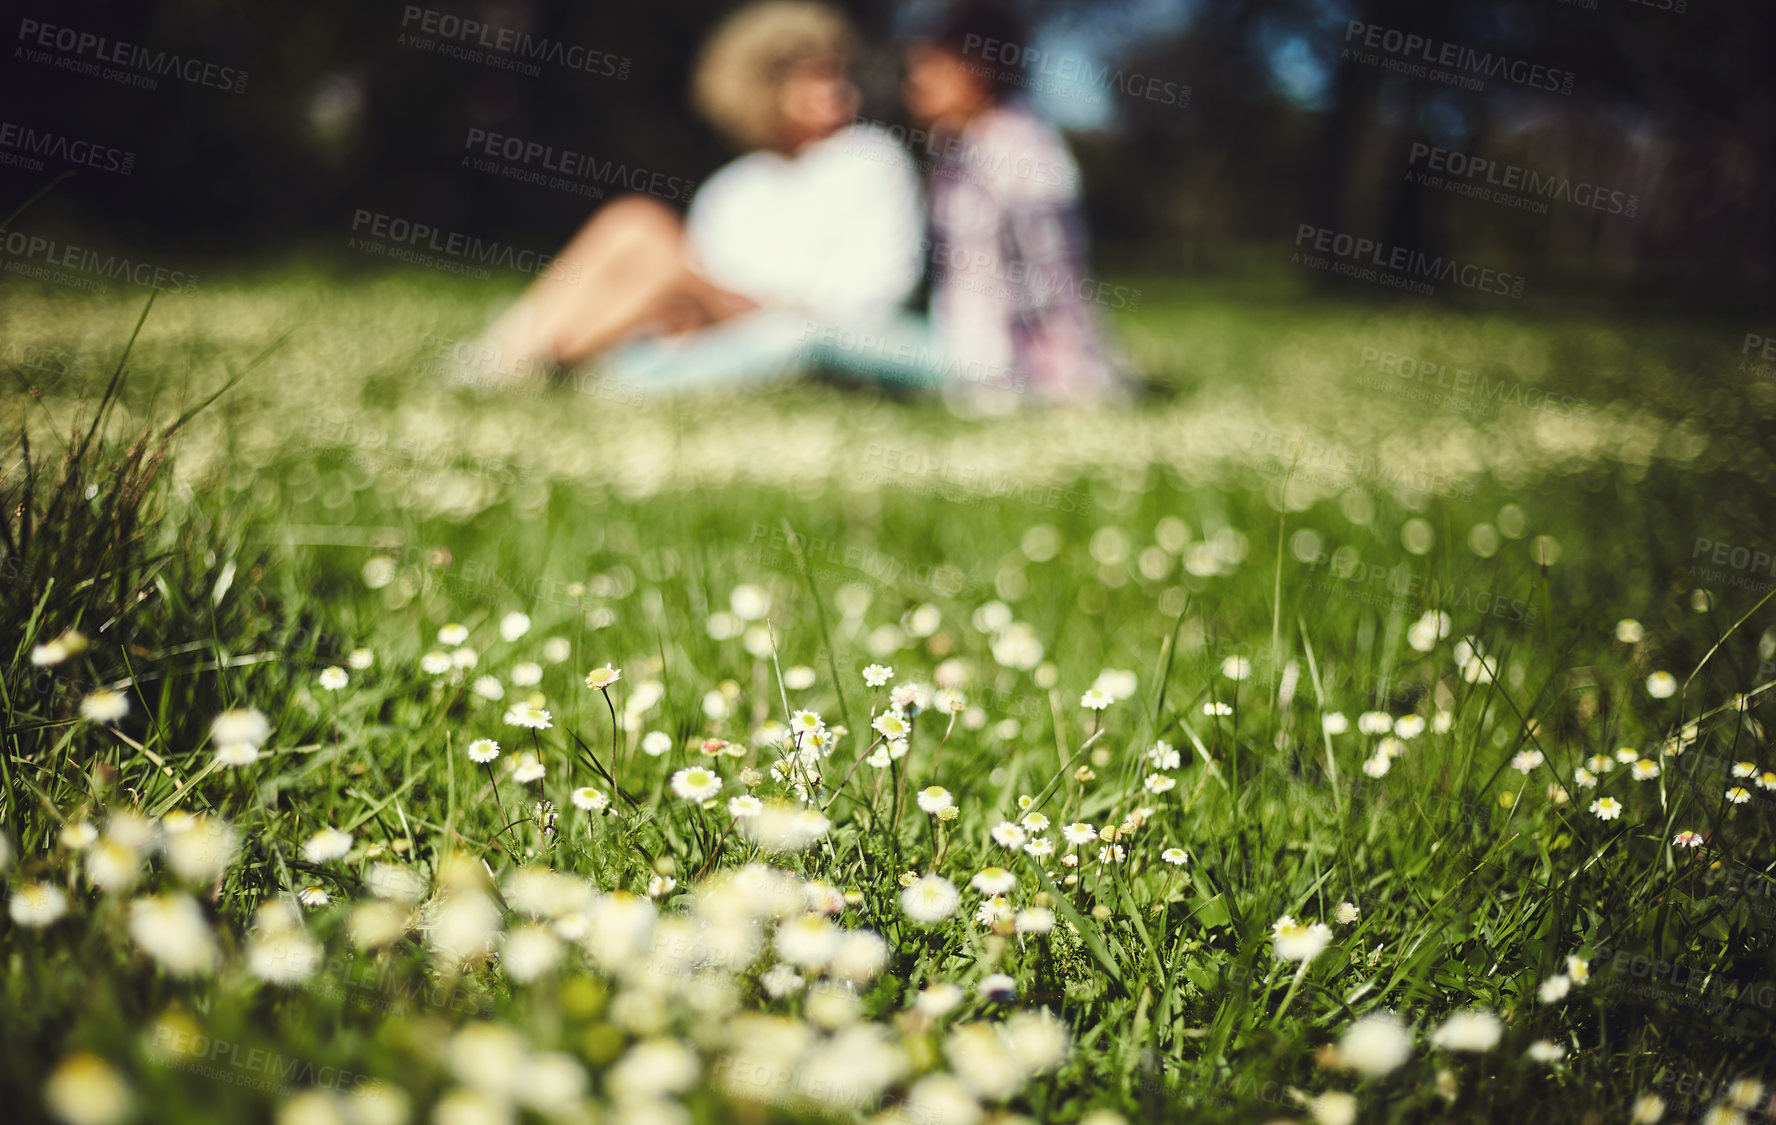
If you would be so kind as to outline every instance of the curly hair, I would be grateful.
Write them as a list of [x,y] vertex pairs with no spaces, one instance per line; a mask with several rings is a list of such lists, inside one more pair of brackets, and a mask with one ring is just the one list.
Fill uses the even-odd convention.
[[849,58],[856,38],[850,22],[838,10],[812,0],[763,0],[736,11],[718,25],[702,49],[692,80],[692,101],[698,111],[722,134],[742,149],[767,147],[779,132],[778,86],[791,68],[801,62],[826,57]]

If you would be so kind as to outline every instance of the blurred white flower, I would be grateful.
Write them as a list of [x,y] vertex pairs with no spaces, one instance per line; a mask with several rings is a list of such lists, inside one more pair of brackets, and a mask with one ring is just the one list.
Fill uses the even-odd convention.
[[46,883],[27,883],[13,885],[9,903],[9,915],[16,924],[33,929],[48,927],[67,913],[67,896],[59,887]]
[[169,826],[162,847],[167,866],[180,878],[192,883],[208,885],[215,882],[232,862],[239,847],[239,835],[232,826],[218,817],[206,813],[179,819],[170,816],[163,822]]
[[1351,1025],[1345,1032],[1338,1045],[1338,1064],[1370,1077],[1381,1077],[1403,1065],[1412,1053],[1412,1037],[1408,1028],[1391,1012],[1362,1017]]
[[1306,924],[1295,921],[1290,915],[1283,915],[1273,925],[1273,952],[1280,961],[1307,962],[1317,957],[1330,943],[1332,936],[1330,928],[1323,923]]
[[120,692],[107,689],[98,689],[85,696],[80,703],[80,714],[88,721],[101,724],[113,724],[126,717],[130,709],[129,698]]
[[1571,979],[1563,974],[1556,974],[1545,979],[1538,988],[1538,996],[1541,1003],[1547,1004],[1555,1003],[1562,999],[1569,993],[1571,986]]
[[344,858],[353,847],[353,838],[352,834],[333,827],[325,827],[314,834],[303,844],[303,856],[309,863],[320,864]]
[[87,1052],[74,1052],[60,1062],[44,1084],[43,1102],[65,1125],[116,1125],[130,1116],[134,1102],[129,1086],[113,1067],[97,1056]]
[[960,894],[953,883],[939,875],[929,873],[904,889],[901,896],[903,908],[910,919],[921,924],[932,925],[947,919],[954,913],[960,902]]
[[186,894],[167,894],[137,899],[131,903],[129,930],[136,944],[153,957],[169,972],[178,976],[192,976],[211,972],[220,954],[213,933],[196,901]]
[[527,925],[514,928],[505,936],[501,959],[501,967],[508,976],[520,982],[530,982],[553,970],[564,956],[560,940],[544,926]]
[[528,701],[519,701],[509,707],[504,716],[504,722],[510,725],[539,730],[546,730],[552,728],[551,713],[536,706]]
[[1502,1023],[1496,1015],[1483,1009],[1469,1009],[1454,1013],[1432,1034],[1430,1040],[1433,1045],[1446,1050],[1477,1053],[1489,1051],[1496,1046],[1502,1035]]

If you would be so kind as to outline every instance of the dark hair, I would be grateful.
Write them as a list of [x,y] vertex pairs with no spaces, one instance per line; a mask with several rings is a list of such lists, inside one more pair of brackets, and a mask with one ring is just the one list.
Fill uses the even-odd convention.
[[1022,85],[1023,56],[1029,44],[1029,25],[1015,9],[999,0],[961,0],[950,5],[926,35],[919,37],[925,42],[951,52],[967,61],[980,64],[983,76],[987,75],[996,95]]

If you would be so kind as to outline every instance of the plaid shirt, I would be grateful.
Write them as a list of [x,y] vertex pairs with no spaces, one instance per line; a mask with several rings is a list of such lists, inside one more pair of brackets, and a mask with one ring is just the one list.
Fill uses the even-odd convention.
[[1079,209],[1078,169],[1059,134],[1020,103],[1003,104],[972,120],[962,135],[943,146],[931,172],[931,256],[934,269],[932,316],[941,344],[950,357],[981,377],[1007,373],[1040,397],[1060,401],[1091,401],[1113,390],[1118,380],[1101,327],[1099,309],[1106,290],[1086,271],[1086,235]]

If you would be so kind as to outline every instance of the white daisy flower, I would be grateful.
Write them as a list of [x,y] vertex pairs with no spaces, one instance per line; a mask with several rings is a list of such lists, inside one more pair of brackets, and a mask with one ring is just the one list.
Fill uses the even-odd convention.
[[126,717],[130,709],[129,698],[122,693],[108,689],[98,689],[85,696],[80,703],[80,714],[88,721],[99,724],[113,724]]
[[1062,836],[1070,845],[1077,846],[1084,845],[1097,839],[1097,833],[1093,826],[1085,822],[1075,822],[1062,828]]
[[546,730],[552,728],[551,713],[526,700],[515,703],[508,708],[504,716],[504,722],[510,725],[539,730]]
[[682,799],[700,802],[714,797],[722,787],[722,779],[709,769],[699,766],[694,766],[677,771],[673,776],[670,783],[673,793]]
[[219,745],[245,744],[257,747],[263,746],[269,739],[271,731],[270,724],[263,713],[253,708],[238,708],[225,711],[218,715],[211,724],[211,739]]
[[1027,842],[1028,836],[1026,830],[1015,822],[1009,821],[1002,821],[991,830],[991,835],[995,842],[1003,847],[1014,849],[1020,848]]
[[499,757],[501,750],[499,745],[495,740],[483,738],[472,741],[467,748],[468,757],[473,761],[479,764],[483,764],[493,761]]
[[757,817],[762,813],[764,806],[760,799],[751,795],[742,795],[732,798],[728,803],[728,810],[731,816],[736,819],[744,819]]
[[1433,1045],[1446,1050],[1468,1052],[1486,1052],[1496,1046],[1502,1035],[1503,1026],[1498,1017],[1489,1011],[1472,1009],[1454,1013],[1433,1033],[1430,1040]]
[[944,787],[933,785],[920,790],[916,795],[916,801],[920,809],[926,813],[935,815],[954,807],[953,795]]
[[1283,915],[1273,925],[1273,953],[1279,960],[1305,962],[1313,960],[1329,945],[1332,938],[1331,928],[1322,923],[1305,924],[1295,921],[1290,915]]
[[949,918],[960,904],[960,894],[953,883],[939,875],[929,874],[918,879],[902,891],[902,906],[908,917],[915,922],[928,925],[935,924]]
[[1377,711],[1367,711],[1359,715],[1357,722],[1359,732],[1366,735],[1384,735],[1389,733],[1393,726],[1393,718],[1385,712]]
[[583,811],[594,812],[603,811],[609,804],[609,797],[597,788],[590,786],[581,786],[572,791],[570,798],[575,807]]
[[868,687],[880,687],[886,685],[893,676],[893,668],[878,663],[865,666],[862,671],[863,679]]
[[585,676],[586,687],[596,690],[605,690],[620,680],[621,676],[621,670],[608,663],[604,667],[594,669]]
[[1412,1051],[1412,1036],[1410,1030],[1393,1013],[1380,1013],[1360,1018],[1348,1028],[1338,1043],[1337,1056],[1339,1065],[1370,1077],[1381,1077],[1395,1070],[1409,1059]]
[[46,883],[14,884],[9,903],[9,915],[16,924],[33,929],[47,927],[64,916],[67,910],[67,896],[59,887]]
[[303,846],[303,855],[308,862],[316,864],[331,862],[344,858],[350,851],[353,845],[353,837],[351,833],[332,827],[322,829],[311,836]]
[[971,880],[971,885],[977,890],[986,895],[1004,895],[1015,889],[1017,882],[1015,875],[1001,867],[988,867],[977,873]]
[[1420,715],[1412,714],[1403,716],[1396,720],[1393,728],[1394,734],[1400,738],[1409,740],[1417,737],[1425,731],[1428,722]]

